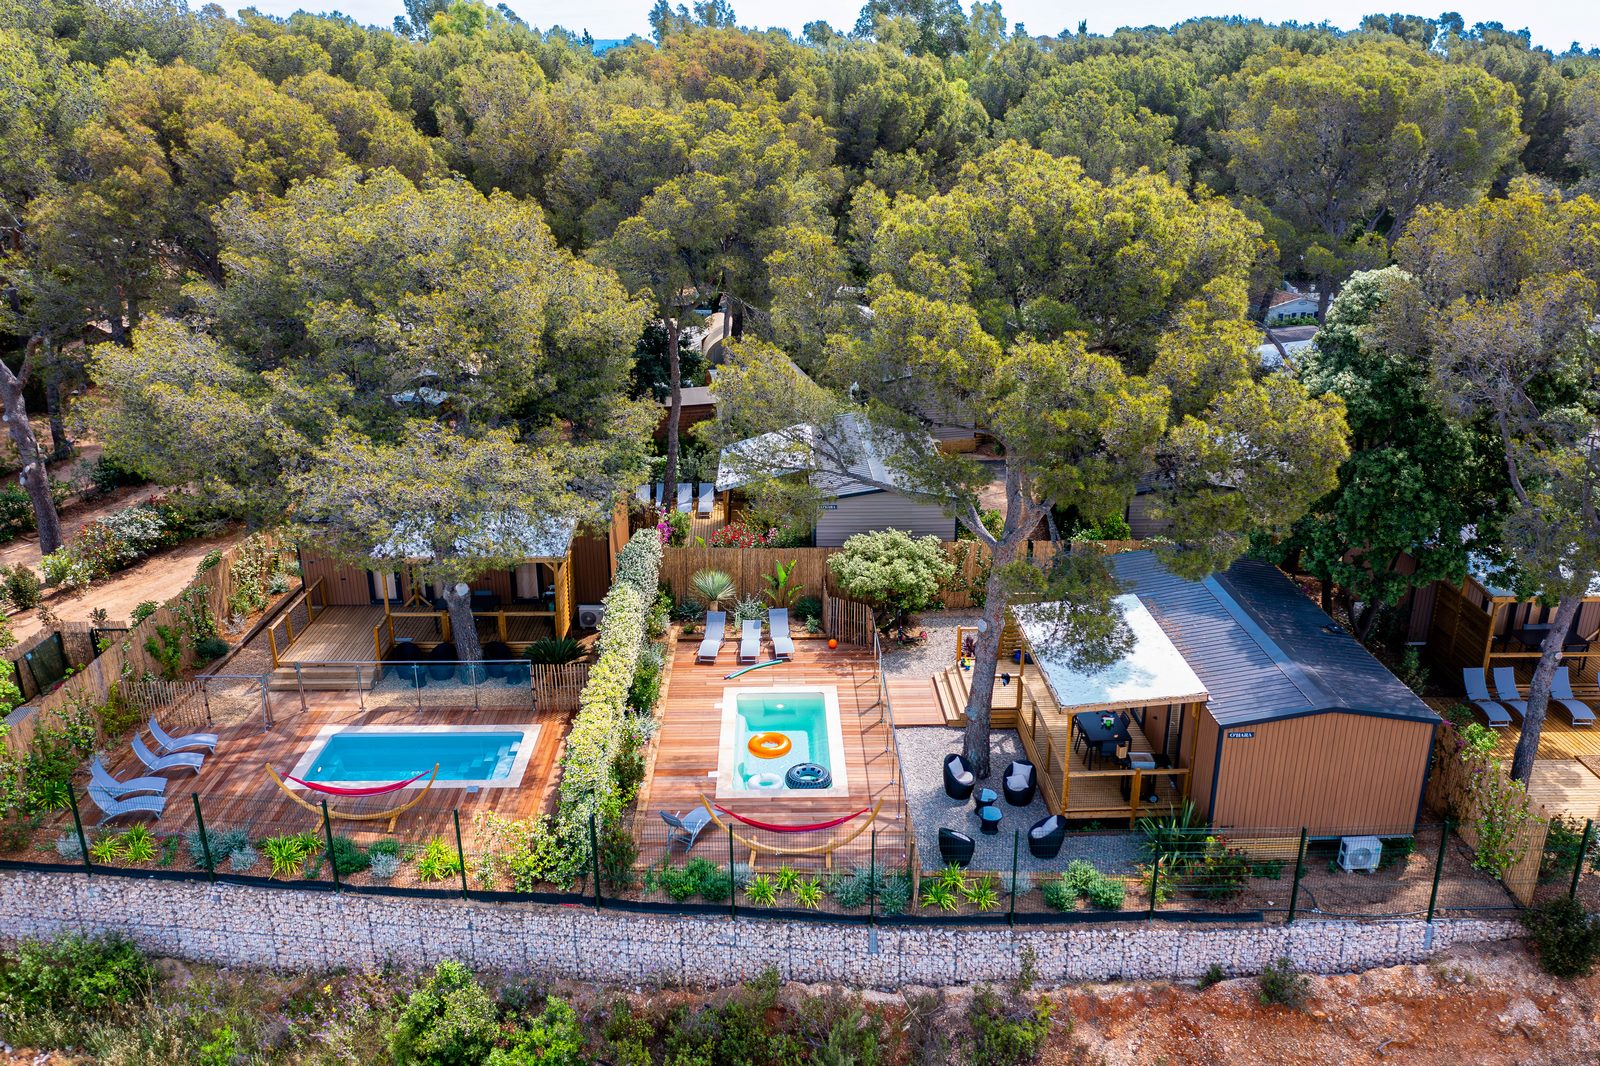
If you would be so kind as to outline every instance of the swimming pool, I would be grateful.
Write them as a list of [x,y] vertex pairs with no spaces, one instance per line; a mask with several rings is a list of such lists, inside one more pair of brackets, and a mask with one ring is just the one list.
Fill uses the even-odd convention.
[[[719,798],[766,797],[840,796],[849,794],[837,690],[829,686],[781,686],[757,688],[725,688],[716,794]],[[823,789],[793,789],[784,784],[788,769],[801,763],[814,763],[829,769],[833,784]],[[751,751],[750,739],[762,734],[777,734],[788,744],[776,743],[774,748],[788,748],[766,758]]]
[[[518,786],[536,745],[539,725],[497,725],[474,728],[447,726],[324,726],[292,773],[304,781],[345,786],[357,786],[400,781],[439,766],[437,782],[454,786],[507,787]],[[424,787],[426,777],[411,787]]]

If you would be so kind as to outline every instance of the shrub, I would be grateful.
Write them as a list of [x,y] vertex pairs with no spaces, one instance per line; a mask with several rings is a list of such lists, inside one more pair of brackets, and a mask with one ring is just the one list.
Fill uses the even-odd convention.
[[370,857],[376,857],[381,855],[398,856],[402,850],[400,840],[390,837],[380,839],[369,846],[367,850]]
[[259,860],[259,854],[255,848],[247,845],[236,849],[228,855],[228,866],[235,873],[245,873],[252,869]]
[[374,853],[369,851],[369,874],[375,881],[386,882],[390,880],[397,874],[401,864],[398,854],[390,853]]
[[1299,1009],[1309,992],[1310,980],[1298,971],[1291,960],[1286,957],[1281,957],[1266,966],[1258,979],[1258,999],[1264,1005],[1278,1005]]
[[813,596],[801,596],[794,601],[793,610],[795,617],[803,623],[814,620],[820,623],[822,615],[822,604],[820,598]]
[[154,634],[146,638],[144,647],[146,652],[159,663],[163,677],[167,680],[177,680],[181,673],[182,667],[183,647],[181,635],[174,627],[163,625],[156,625]]
[[87,564],[66,546],[43,557],[40,561],[40,568],[45,586],[54,587],[70,590],[86,586],[92,582],[93,576]]
[[1121,879],[1098,875],[1094,881],[1084,890],[1084,895],[1092,907],[1105,910],[1119,910],[1125,901],[1126,885]]
[[1049,1000],[1041,999],[1030,1007],[1022,1002],[1008,1004],[991,988],[981,987],[974,995],[969,1015],[973,1041],[971,1061],[976,1066],[1023,1066],[1037,1059],[1049,1034],[1052,1009]]
[[559,665],[577,661],[582,655],[582,647],[576,639],[569,637],[561,638],[546,638],[530,643],[524,654],[531,663],[541,665]]
[[1566,978],[1589,975],[1600,952],[1600,920],[1586,911],[1581,903],[1566,895],[1531,907],[1522,916],[1542,968],[1552,975]]
[[1226,974],[1221,965],[1213,962],[1202,974],[1198,981],[1198,987],[1203,990],[1226,979]]
[[227,654],[231,646],[224,640],[219,637],[207,637],[197,642],[194,646],[196,660],[201,663],[208,663],[216,660]]
[[146,600],[141,602],[134,607],[130,619],[130,627],[137,627],[141,622],[158,611],[161,605],[155,601]]
[[89,469],[88,478],[94,492],[101,495],[108,494],[121,486],[141,484],[145,480],[135,471],[110,456],[102,454]]
[[54,842],[54,849],[59,857],[66,861],[73,862],[81,862],[83,857],[83,846],[76,833],[65,833],[58,836]]
[[129,1002],[150,986],[154,974],[144,956],[132,942],[117,936],[93,937],[69,935],[50,942],[26,941],[0,964],[0,1016],[10,1020],[24,1014],[59,1013],[97,1013],[116,1004]]
[[33,609],[39,605],[42,595],[42,582],[31,566],[20,564],[10,570],[4,572],[4,595],[8,602],[18,611]]
[[498,1035],[497,1012],[489,993],[478,984],[469,970],[459,962],[445,961],[410,995],[390,1035],[390,1052],[397,1066],[476,1066],[487,1058]]
[[910,878],[903,874],[895,874],[883,879],[878,891],[878,907],[884,915],[891,916],[902,914],[911,906],[912,888]]
[[[1575,820],[1558,815],[1550,819],[1539,872],[1540,880],[1549,880],[1570,874],[1575,864],[1581,861],[1580,853],[1583,848],[1583,830]],[[1387,846],[1383,857],[1388,858]]]
[[511,1038],[509,1046],[493,1049],[487,1061],[487,1066],[583,1066],[590,1061],[584,1052],[584,1035],[575,1011],[564,1001],[551,997],[546,1003],[544,1011]]
[[901,530],[885,530],[854,535],[846,540],[843,550],[829,559],[829,566],[841,590],[849,597],[871,605],[878,614],[880,627],[886,630],[903,623],[907,615],[925,609],[936,601],[944,585],[956,572],[937,537],[914,538]]
[[630,686],[627,702],[629,709],[641,715],[647,715],[653,710],[660,695],[664,660],[662,646],[654,645],[645,649],[637,662],[634,677]]
[[455,849],[441,837],[433,837],[425,845],[421,854],[417,860],[417,874],[420,880],[427,882],[439,881],[460,872],[460,858]]
[[342,878],[369,869],[370,861],[368,853],[346,835],[336,835],[332,838],[331,859],[333,867]]

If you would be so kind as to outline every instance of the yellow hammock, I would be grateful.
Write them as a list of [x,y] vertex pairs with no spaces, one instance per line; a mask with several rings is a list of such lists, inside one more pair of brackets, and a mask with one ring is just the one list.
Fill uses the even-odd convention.
[[711,802],[704,794],[700,794],[701,802],[713,823],[751,850],[750,865],[754,867],[756,853],[761,852],[782,856],[824,855],[825,869],[832,870],[832,852],[858,837],[874,822],[880,811],[883,803],[881,799],[875,804],[867,818],[853,831],[843,838],[829,843],[802,848],[782,848],[764,844],[747,838],[734,831],[731,825],[719,818]]
[[[388,832],[394,832],[397,818],[422,800],[437,778],[440,766],[436,763],[426,784],[412,799],[399,806],[386,811],[367,813],[344,813],[330,807],[327,812],[330,817],[353,821],[383,820],[388,819]],[[322,807],[308,802],[294,792],[269,764],[264,764],[268,773],[280,789],[294,802],[319,817],[324,813]]]

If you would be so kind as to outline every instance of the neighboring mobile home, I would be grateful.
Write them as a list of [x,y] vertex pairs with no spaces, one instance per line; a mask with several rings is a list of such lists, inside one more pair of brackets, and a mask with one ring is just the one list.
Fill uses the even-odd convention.
[[[1021,669],[1018,727],[1053,810],[1074,818],[1134,817],[1191,799],[1202,816],[1219,827],[1306,828],[1315,836],[1410,833],[1419,815],[1438,715],[1273,567],[1248,558],[1199,583],[1173,576],[1149,551],[1123,553],[1107,560],[1128,590],[1120,602],[1136,642],[1126,659],[1103,671],[1081,671],[1050,646],[1048,612],[1018,612],[1023,648],[1035,664]],[[1099,758],[1092,767],[1073,732],[1075,715],[1127,712],[1132,748],[1127,766]]]

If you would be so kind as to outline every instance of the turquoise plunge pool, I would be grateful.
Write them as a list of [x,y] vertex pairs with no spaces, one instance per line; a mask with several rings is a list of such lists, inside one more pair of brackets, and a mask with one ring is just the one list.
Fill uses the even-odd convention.
[[315,742],[295,774],[303,780],[321,783],[384,783],[405,780],[419,773],[430,773],[437,762],[439,782],[478,784],[517,784],[532,749],[537,727],[501,727],[478,729],[377,727],[353,727],[328,733]]
[[[725,689],[722,756],[719,762],[718,794],[837,795],[846,791],[843,750],[836,689],[815,688]],[[832,782],[821,788],[797,788],[789,779],[789,770],[806,763],[825,769]]]

